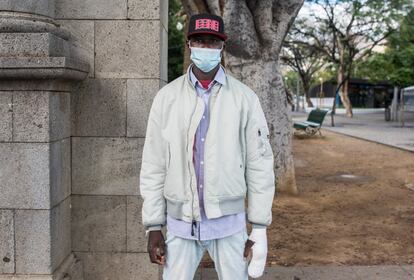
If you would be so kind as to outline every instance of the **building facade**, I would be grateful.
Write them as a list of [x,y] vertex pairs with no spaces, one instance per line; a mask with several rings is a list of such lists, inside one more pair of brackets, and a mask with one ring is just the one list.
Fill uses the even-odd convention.
[[139,195],[139,170],[148,114],[154,94],[167,82],[167,32],[168,0],[5,0],[0,2],[0,280],[11,279],[39,280],[64,279],[81,280],[114,279],[119,280],[142,279],[157,279],[159,275],[158,267],[149,263],[140,212],[142,200]]

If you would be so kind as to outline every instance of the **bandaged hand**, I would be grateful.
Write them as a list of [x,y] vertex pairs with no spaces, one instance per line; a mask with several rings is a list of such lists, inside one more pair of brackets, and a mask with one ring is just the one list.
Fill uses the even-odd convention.
[[254,244],[252,247],[252,258],[249,264],[248,268],[248,272],[249,276],[253,278],[257,278],[263,275],[264,269],[266,264],[267,252],[267,241],[266,228],[253,228],[250,235],[248,239],[254,242]]

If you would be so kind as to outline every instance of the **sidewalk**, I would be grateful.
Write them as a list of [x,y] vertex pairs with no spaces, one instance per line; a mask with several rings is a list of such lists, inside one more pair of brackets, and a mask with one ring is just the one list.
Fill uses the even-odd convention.
[[[395,265],[383,266],[328,266],[290,267],[272,267],[266,268],[266,272],[264,276],[256,279],[263,280],[414,280],[414,265],[402,266]],[[194,279],[197,280],[217,280],[218,278],[214,268],[205,268],[207,269],[202,269]]]
[[[385,121],[383,112],[374,111],[373,113],[365,112],[355,113],[353,118],[349,118],[342,114],[338,114],[334,116],[335,127],[331,127],[331,117],[329,113],[325,118],[322,128],[331,131],[383,144],[414,152],[414,112],[406,113],[406,119],[404,127],[401,127],[400,122],[389,122]],[[305,120],[308,114],[303,112],[292,112],[292,121],[298,121]]]

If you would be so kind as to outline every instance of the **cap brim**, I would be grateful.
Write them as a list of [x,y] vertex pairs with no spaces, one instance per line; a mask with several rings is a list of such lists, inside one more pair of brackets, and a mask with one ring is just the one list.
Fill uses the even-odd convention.
[[204,34],[213,35],[217,37],[218,37],[224,41],[227,40],[227,35],[215,32],[209,31],[196,31],[194,32],[188,33],[187,35],[187,39],[189,39],[189,37],[195,35],[200,34]]

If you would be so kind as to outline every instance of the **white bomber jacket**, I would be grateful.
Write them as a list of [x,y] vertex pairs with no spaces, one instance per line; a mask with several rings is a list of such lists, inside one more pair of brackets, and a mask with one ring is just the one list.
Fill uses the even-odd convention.
[[[273,153],[269,141],[269,132],[265,117],[257,95],[248,87],[226,73],[227,82],[223,85],[216,84],[212,90],[209,103],[210,109],[210,121],[205,143],[204,166],[204,205],[206,214],[209,219],[245,211],[245,199],[247,195],[247,217],[249,222],[255,225],[269,226],[273,217],[271,211],[275,188]],[[196,130],[204,112],[204,102],[197,95],[187,73],[161,88],[154,98],[150,111],[142,157],[140,176],[140,192],[143,199],[142,216],[143,225],[149,230],[159,228],[166,223],[166,214],[187,222],[200,221],[200,211],[193,158],[193,146]]]

